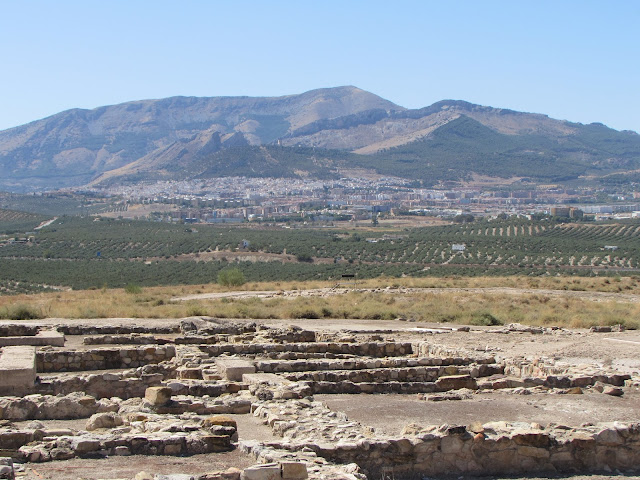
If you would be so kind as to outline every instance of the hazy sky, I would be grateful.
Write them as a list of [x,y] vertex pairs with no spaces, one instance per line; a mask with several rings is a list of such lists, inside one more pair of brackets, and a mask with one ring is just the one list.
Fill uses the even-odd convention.
[[640,131],[640,1],[589,0],[421,1],[305,1],[116,1],[8,1],[0,1],[0,129],[12,127],[74,107],[89,108],[132,100],[180,95],[195,96],[273,96],[296,93],[322,87],[355,85],[406,107],[419,108],[443,99],[460,99],[484,105],[548,114],[552,117],[585,123],[601,122],[613,128]]

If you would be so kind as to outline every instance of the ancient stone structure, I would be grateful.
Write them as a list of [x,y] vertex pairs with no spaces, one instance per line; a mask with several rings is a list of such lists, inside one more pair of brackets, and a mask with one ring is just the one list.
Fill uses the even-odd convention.
[[[548,358],[520,358],[441,346],[422,337],[394,339],[400,331],[344,332],[316,332],[294,328],[272,328],[255,323],[219,322],[202,318],[189,318],[174,327],[60,326],[50,338],[76,338],[74,346],[3,346],[0,355],[0,445],[0,478],[13,478],[16,467],[37,463],[110,456],[145,455],[185,456],[225,452],[236,448],[254,457],[259,464],[245,469],[231,468],[190,477],[203,480],[338,479],[418,478],[445,475],[514,475],[535,472],[623,472],[640,470],[640,422],[586,422],[577,425],[539,424],[532,422],[496,421],[468,425],[462,422],[437,425],[408,424],[399,435],[389,435],[353,421],[314,398],[318,394],[400,394],[435,402],[466,399],[481,392],[505,392],[512,395],[592,394],[610,399],[633,392],[640,378],[610,367],[587,365],[580,367]],[[233,415],[250,416],[268,427],[274,438],[270,441],[246,440]],[[17,337],[37,338],[44,330],[17,324],[0,326],[5,343]],[[538,336],[563,334],[552,330],[508,326],[499,333]],[[49,426],[47,421],[87,420],[83,429]],[[153,474],[142,472],[136,478],[154,478]]]

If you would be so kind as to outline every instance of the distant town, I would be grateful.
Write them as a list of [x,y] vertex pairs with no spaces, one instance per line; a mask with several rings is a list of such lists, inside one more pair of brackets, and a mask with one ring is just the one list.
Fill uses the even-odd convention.
[[105,187],[78,190],[74,193],[97,197],[109,197],[122,205],[121,211],[127,211],[130,205],[147,205],[139,217],[157,221],[191,223],[229,223],[250,221],[293,221],[310,217],[314,220],[364,220],[391,215],[407,215],[441,217],[445,218],[467,215],[477,217],[494,216],[502,214],[524,216],[540,214],[578,219],[597,220],[612,218],[631,218],[640,216],[640,192],[580,187],[572,189],[557,185],[523,185],[523,189],[511,185],[486,189],[443,185],[439,188],[418,188],[406,179],[396,177],[365,176],[344,178],[337,180],[311,180],[305,179],[229,177],[194,181],[163,181],[155,183]]

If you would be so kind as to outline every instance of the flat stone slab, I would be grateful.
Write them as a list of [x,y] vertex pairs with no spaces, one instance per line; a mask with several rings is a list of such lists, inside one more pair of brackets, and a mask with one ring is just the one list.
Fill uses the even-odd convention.
[[65,335],[55,330],[43,330],[34,335],[0,337],[0,347],[9,346],[52,346],[63,347],[65,343]]
[[242,377],[242,382],[249,385],[253,384],[257,384],[280,385],[288,385],[294,383],[289,380],[279,375],[272,373],[252,373],[250,374],[244,374]]
[[256,369],[255,365],[253,363],[243,359],[229,358],[216,358],[216,364],[221,375],[230,381],[242,381],[244,374],[248,374],[255,373]]
[[34,388],[36,376],[36,354],[35,347],[29,346],[8,346],[2,348],[0,355],[0,395],[24,395],[32,392]]

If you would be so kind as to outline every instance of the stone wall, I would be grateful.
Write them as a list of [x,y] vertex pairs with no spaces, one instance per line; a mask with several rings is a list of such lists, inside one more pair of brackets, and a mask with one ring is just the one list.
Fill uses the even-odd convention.
[[142,334],[171,334],[180,332],[179,326],[156,326],[122,325],[93,325],[66,324],[56,326],[56,329],[66,335],[112,335],[114,334],[123,335],[135,333]]
[[170,340],[158,338],[152,335],[140,334],[131,334],[129,335],[107,335],[85,336],[83,340],[83,344],[88,345],[102,345],[109,344],[124,345],[128,344],[141,345],[163,345],[171,342]]
[[487,354],[473,354],[462,349],[452,349],[444,346],[425,342],[415,345],[415,351],[418,356],[433,357],[444,359],[451,358],[463,358],[461,360],[464,364],[473,363],[481,364],[488,363],[496,363],[496,359],[493,355]]
[[286,379],[294,381],[337,382],[347,381],[358,383],[410,382],[434,382],[441,377],[452,375],[468,375],[473,377],[493,375],[502,373],[504,367],[497,365],[481,365],[482,369],[469,366],[415,367],[395,368],[329,371],[296,372],[284,374]]
[[77,392],[64,396],[40,395],[31,395],[24,397],[0,397],[0,419],[14,421],[62,419],[70,419],[87,418],[98,412],[117,411],[119,406],[110,401],[97,401],[94,397]]
[[12,324],[5,324],[0,326],[0,337],[13,336],[33,336],[37,334],[41,327],[36,325]]
[[113,369],[123,369],[158,363],[172,359],[175,355],[175,347],[171,345],[163,346],[134,347],[130,348],[107,348],[87,350],[70,350],[38,351],[37,356],[37,372],[56,372]]
[[[284,360],[268,360],[260,359],[255,362],[257,371],[268,373],[299,372],[308,372],[324,370],[354,370],[417,367],[469,365],[469,362],[465,363],[466,358],[456,357],[450,357],[442,359],[433,357],[408,358],[396,357],[386,358],[382,358],[358,358],[336,359],[303,359],[290,361]],[[499,367],[501,374],[503,369]],[[478,366],[479,370],[484,367]]]
[[330,414],[330,410],[319,402],[303,400],[274,400],[255,404],[253,413],[272,429],[275,434],[284,437],[283,443],[269,442],[269,448],[293,451],[313,451],[317,456],[338,464],[356,463],[366,472],[369,478],[410,478],[445,475],[513,475],[550,472],[632,471],[640,466],[640,423],[623,424],[618,422],[584,425],[580,427],[550,426],[544,428],[539,425],[520,422],[494,422],[469,427],[450,425],[423,427],[412,425],[407,426],[400,437],[381,436],[355,422],[350,422],[343,413]]
[[[76,457],[85,457],[121,455],[166,455],[179,456],[230,451],[233,447],[231,441],[231,434],[219,435],[200,432],[188,433],[184,432],[125,435],[101,435],[89,434],[77,436],[63,436],[44,442],[39,442],[34,432],[20,432],[26,441],[23,445],[18,447],[18,455],[23,461],[36,462],[44,462],[54,460],[64,460]],[[4,442],[6,437],[17,437],[16,433],[0,434],[0,442]]]
[[124,399],[143,396],[147,387],[160,385],[166,377],[161,373],[142,373],[132,374],[128,372],[112,373],[49,377],[42,380],[36,387],[36,392],[43,395],[68,395],[74,392],[81,392],[99,399],[104,398],[118,397]]
[[369,342],[365,343],[304,343],[270,344],[266,343],[202,345],[198,347],[211,356],[218,356],[224,354],[259,355],[282,352],[292,352],[308,354],[325,353],[375,357],[388,357],[409,355],[413,353],[412,345],[408,342]]
[[468,431],[464,426],[456,427],[444,426],[435,430],[404,438],[366,439],[351,444],[347,443],[317,446],[309,445],[320,456],[339,463],[355,462],[374,476],[391,473],[397,478],[402,476],[455,474],[496,475],[527,474],[534,472],[587,472],[637,469],[640,464],[640,424],[599,424],[588,427],[569,429],[559,427],[543,430],[523,425],[512,428],[502,422],[483,425],[481,432]]

